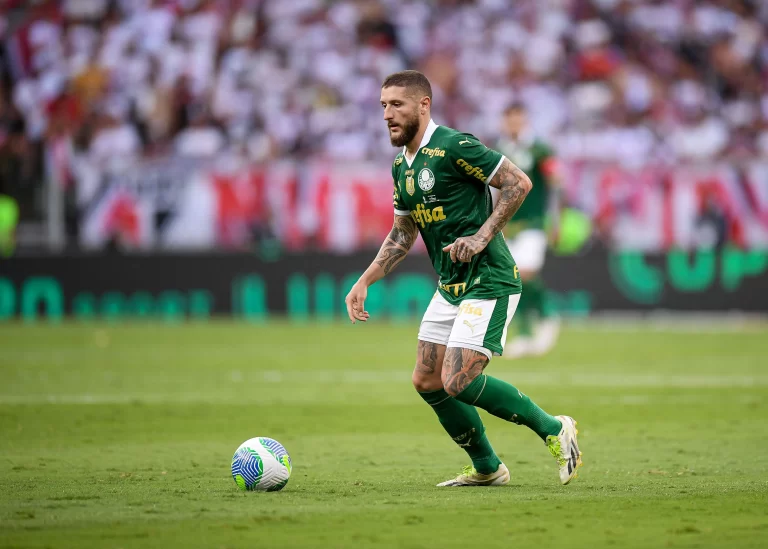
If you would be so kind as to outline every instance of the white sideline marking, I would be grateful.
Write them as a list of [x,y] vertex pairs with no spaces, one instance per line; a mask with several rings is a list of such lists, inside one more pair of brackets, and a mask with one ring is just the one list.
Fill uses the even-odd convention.
[[[497,376],[521,387],[538,386],[616,388],[768,388],[768,375],[725,375],[595,374],[560,375],[550,373],[520,372]],[[411,373],[397,370],[355,371],[317,370],[307,371],[287,371],[271,370],[251,372],[239,370],[224,373],[230,383],[239,385],[280,384],[297,389],[295,396],[301,400],[313,392],[311,386],[321,385],[332,386],[384,384],[401,386],[407,391]],[[76,394],[54,394],[0,395],[0,404],[113,404],[195,402],[233,402],[234,386],[223,385],[224,389],[218,389],[206,392],[174,392],[165,393],[137,392],[113,394],[96,393]],[[644,396],[605,395],[611,401],[621,399],[626,404],[643,404]],[[286,395],[275,395],[278,400],[284,400]],[[323,387],[323,391],[328,391],[329,387]],[[242,402],[242,395],[237,399]]]
[[[745,387],[768,387],[768,375],[697,375],[631,374],[602,374],[596,373],[571,375],[533,372],[518,372],[511,374],[489,371],[489,374],[517,385],[554,385],[596,387],[649,387],[692,388]],[[376,382],[400,383],[409,380],[411,373],[396,370],[386,371],[379,370],[373,371],[321,371],[270,370],[261,372],[262,377],[261,381],[275,383],[292,383],[296,382],[338,384]]]

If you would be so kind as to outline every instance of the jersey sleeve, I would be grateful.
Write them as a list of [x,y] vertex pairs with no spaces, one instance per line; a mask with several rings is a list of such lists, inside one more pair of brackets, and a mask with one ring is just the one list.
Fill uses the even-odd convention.
[[402,153],[395,160],[392,166],[393,190],[393,205],[395,214],[400,215],[409,215],[410,211],[401,198],[401,190],[398,183],[399,177],[399,168],[403,160]]
[[453,167],[460,175],[464,175],[469,179],[488,184],[501,166],[504,156],[498,151],[488,148],[473,135],[464,133],[455,135],[449,149]]

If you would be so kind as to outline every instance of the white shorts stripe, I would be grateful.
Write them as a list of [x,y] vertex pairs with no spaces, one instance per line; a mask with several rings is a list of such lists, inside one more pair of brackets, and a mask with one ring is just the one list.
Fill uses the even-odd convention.
[[[511,320],[513,317],[520,300],[521,294],[516,295],[518,296],[510,296],[508,305],[507,318]],[[501,339],[502,347],[505,345],[508,332],[508,328],[510,323],[508,320],[506,325],[505,325]]]
[[451,348],[458,348],[474,350],[483,354],[490,360],[494,353],[488,349],[485,348],[474,343],[450,340],[446,347]]

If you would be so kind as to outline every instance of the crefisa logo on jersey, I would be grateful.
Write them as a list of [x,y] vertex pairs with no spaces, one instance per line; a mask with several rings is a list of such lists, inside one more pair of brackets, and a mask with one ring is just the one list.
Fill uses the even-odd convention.
[[465,172],[469,175],[471,175],[483,182],[485,182],[487,178],[483,172],[482,168],[471,166],[465,159],[459,159],[455,162],[458,166],[464,168]]
[[429,192],[433,188],[435,184],[435,178],[433,172],[428,168],[424,168],[419,172],[418,179],[418,184],[421,189],[425,192]]

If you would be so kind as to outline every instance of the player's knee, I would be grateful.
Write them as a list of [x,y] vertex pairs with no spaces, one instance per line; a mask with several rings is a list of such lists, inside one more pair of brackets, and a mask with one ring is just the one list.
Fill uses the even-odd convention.
[[440,375],[433,372],[426,372],[419,368],[418,364],[412,373],[412,383],[417,392],[431,392],[439,390],[443,388],[442,381]]
[[452,397],[456,397],[464,391],[478,376],[482,374],[489,360],[488,356],[482,352],[474,350],[454,347],[447,350],[441,371],[441,380],[446,392]]
[[456,383],[451,383],[451,377],[450,372],[443,370],[441,377],[441,381],[442,385],[445,389],[446,393],[455,398],[461,390]]
[[460,391],[457,390],[454,386],[448,385],[444,385],[445,390],[448,395],[455,398],[459,393]]

